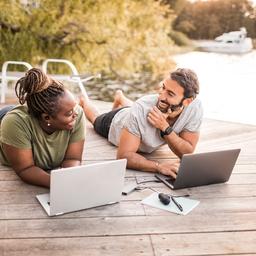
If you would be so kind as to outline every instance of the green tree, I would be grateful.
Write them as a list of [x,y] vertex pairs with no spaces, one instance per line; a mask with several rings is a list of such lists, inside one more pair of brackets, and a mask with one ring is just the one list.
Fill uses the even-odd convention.
[[161,4],[162,3],[166,5],[169,5],[172,10],[174,10],[174,13],[177,15],[179,15],[183,10],[188,2],[187,0],[161,0]]
[[65,58],[74,62],[81,72],[93,72],[98,71],[119,76],[127,76],[132,72],[148,71],[156,75],[163,73],[173,65],[169,58],[170,54],[175,50],[175,45],[168,35],[170,31],[170,24],[174,16],[170,11],[168,7],[153,0],[67,0],[40,0],[38,8],[30,7],[26,8],[17,0],[0,0],[0,38],[1,42],[0,53],[0,62],[2,63],[7,60],[22,60],[30,62],[35,65],[47,58]]
[[188,3],[181,13],[177,17],[173,24],[175,29],[184,33],[191,38],[198,39],[212,39],[221,34],[227,32],[237,30],[241,27],[246,27],[249,35],[250,36],[255,38],[256,36],[255,26],[256,22],[255,17],[255,9],[252,4],[249,0],[213,0],[211,1],[198,1],[194,3]]

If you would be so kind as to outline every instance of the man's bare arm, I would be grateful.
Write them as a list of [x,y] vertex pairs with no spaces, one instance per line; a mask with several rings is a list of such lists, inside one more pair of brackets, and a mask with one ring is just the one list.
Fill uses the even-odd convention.
[[[169,135],[163,136],[166,141],[169,147],[177,156],[181,158],[183,154],[192,153],[194,152],[197,143],[199,138],[199,133],[197,132],[182,131],[179,135],[172,131]],[[169,126],[169,124],[167,120],[168,115],[163,113],[158,109],[154,106],[150,112],[149,112],[148,116],[148,120],[154,127],[163,131]],[[175,112],[174,114],[173,112],[174,116],[175,118]],[[179,114],[181,113],[176,113]]]
[[146,158],[138,153],[136,152],[138,151],[141,140],[140,138],[130,133],[127,129],[123,129],[121,133],[120,140],[117,153],[117,157],[118,159],[122,158],[126,158],[127,160],[127,167],[132,169],[151,172],[161,172],[162,174],[169,175],[175,177],[176,177],[176,174],[178,167],[177,161],[169,161],[164,163],[160,163],[146,159]]
[[164,138],[168,145],[171,150],[180,158],[181,158],[183,154],[193,153],[195,149],[197,143],[199,139],[199,133],[197,132],[193,132],[183,131],[178,135],[174,132],[172,132],[168,135],[164,136]]

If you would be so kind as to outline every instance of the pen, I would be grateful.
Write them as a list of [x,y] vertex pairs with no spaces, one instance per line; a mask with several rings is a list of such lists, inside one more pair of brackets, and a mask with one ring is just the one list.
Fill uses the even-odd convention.
[[173,198],[175,197],[170,196],[172,197],[170,197],[173,202],[178,208],[180,211],[183,211],[183,209],[181,205]]

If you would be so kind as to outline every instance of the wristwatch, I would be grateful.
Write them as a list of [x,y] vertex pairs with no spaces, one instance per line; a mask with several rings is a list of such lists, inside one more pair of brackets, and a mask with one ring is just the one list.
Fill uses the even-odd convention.
[[170,134],[173,130],[172,127],[168,126],[170,127],[167,127],[164,131],[160,131],[161,137],[163,137]]

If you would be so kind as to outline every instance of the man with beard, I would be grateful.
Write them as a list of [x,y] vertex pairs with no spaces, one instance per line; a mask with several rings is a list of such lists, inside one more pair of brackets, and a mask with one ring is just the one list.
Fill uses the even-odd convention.
[[84,110],[86,117],[93,125],[96,132],[118,147],[117,158],[128,158],[127,167],[133,169],[152,172],[158,172],[176,178],[179,162],[176,160],[161,162],[149,160],[139,153],[150,153],[167,143],[171,151],[181,158],[183,154],[193,153],[199,138],[199,131],[202,121],[203,112],[201,102],[196,97],[199,92],[199,84],[197,76],[191,69],[179,69],[170,73],[169,77],[163,80],[160,84],[159,94],[145,96],[139,99],[134,103],[124,96],[121,91],[117,91],[113,106],[113,110],[100,116],[91,103],[82,98],[80,103]]

